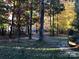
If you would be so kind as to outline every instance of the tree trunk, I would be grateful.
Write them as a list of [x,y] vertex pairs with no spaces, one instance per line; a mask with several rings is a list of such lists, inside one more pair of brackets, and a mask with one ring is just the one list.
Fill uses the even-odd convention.
[[31,0],[30,5],[30,10],[31,8],[30,12],[30,16],[29,21],[30,19],[29,23],[30,27],[29,25],[29,39],[32,39],[32,12],[33,10],[32,5],[33,1]]
[[50,16],[49,14],[50,18],[50,37],[52,34],[51,29],[52,31],[51,27],[52,29],[51,18],[51,14],[52,2],[50,0]]
[[39,35],[39,39],[40,41],[43,40],[43,36],[44,26],[44,0],[40,0],[40,26]]
[[21,25],[20,21],[21,15],[21,7],[20,9],[21,2],[22,1],[18,0],[18,5],[17,10],[18,8],[17,13],[17,22],[18,34],[18,42],[19,42],[21,30],[20,29]]
[[14,2],[13,6],[14,4],[13,9],[12,19],[11,26],[11,30],[9,36],[11,38],[13,34],[13,30],[14,20],[14,16],[15,12],[14,14],[15,10],[15,0]]

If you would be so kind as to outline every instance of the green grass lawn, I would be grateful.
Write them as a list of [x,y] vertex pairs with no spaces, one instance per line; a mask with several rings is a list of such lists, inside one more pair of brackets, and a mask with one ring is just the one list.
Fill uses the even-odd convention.
[[0,59],[79,59],[78,57],[71,56],[70,54],[66,53],[66,51],[64,50],[62,50],[58,48],[45,48],[43,47],[47,45],[48,44],[44,41],[37,41],[27,40],[23,42],[21,40],[18,44],[18,42],[0,42]]
[[18,47],[8,47],[4,46],[6,47],[0,47],[0,59],[78,59],[79,57],[75,57],[71,56],[69,54],[65,54],[67,53],[63,50],[60,50],[56,48],[24,48],[20,47],[22,48]]
[[0,42],[0,46],[4,46],[13,47],[17,47],[17,46],[21,47],[30,48],[28,47],[32,48],[36,48],[40,47],[38,48],[43,47],[47,44],[45,41],[37,41],[27,40],[23,41],[25,42],[20,41],[18,42],[16,41],[12,42],[14,41],[10,42],[8,41]]

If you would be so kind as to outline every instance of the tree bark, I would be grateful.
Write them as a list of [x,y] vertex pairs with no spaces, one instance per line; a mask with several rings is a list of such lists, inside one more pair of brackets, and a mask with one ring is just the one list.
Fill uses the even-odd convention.
[[40,26],[39,35],[39,39],[40,41],[43,40],[44,35],[43,37],[44,25],[44,0],[40,0]]
[[29,24],[29,39],[32,39],[32,16],[33,10],[32,5],[33,1],[31,0],[30,5],[30,10],[31,8],[30,12],[30,16],[29,21],[30,19]]
[[14,4],[13,9],[12,20],[11,24],[11,28],[9,36],[11,38],[13,34],[13,30],[14,20],[15,8],[15,0],[14,2],[13,6]]

